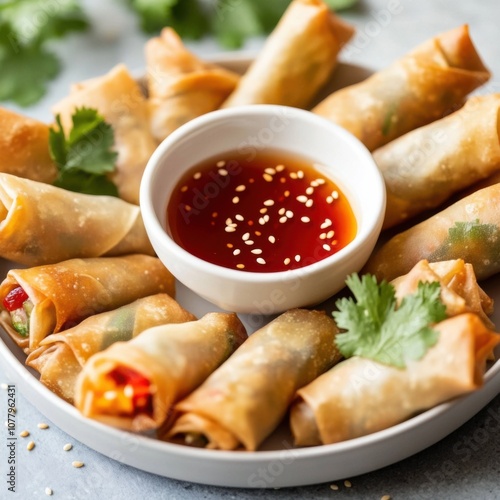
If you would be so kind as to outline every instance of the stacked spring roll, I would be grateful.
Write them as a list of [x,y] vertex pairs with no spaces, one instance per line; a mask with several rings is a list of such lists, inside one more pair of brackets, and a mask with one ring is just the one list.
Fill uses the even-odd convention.
[[250,336],[234,355],[208,378],[200,387],[174,407],[180,413],[166,437],[170,439],[184,438],[184,442],[219,449],[231,450],[242,446],[248,450],[255,450],[276,427],[284,416],[296,390],[310,382],[341,359],[333,342],[338,331],[333,320],[321,312],[297,309],[286,312]]
[[224,103],[223,108],[251,104],[278,104],[304,108],[308,107],[314,97],[327,81],[337,64],[337,57],[342,47],[353,35],[354,29],[342,21],[330,11],[327,5],[321,0],[293,0],[286,10],[277,26],[268,38],[260,53],[241,79],[235,90]]
[[427,124],[448,114],[462,105],[466,95],[490,79],[490,73],[484,65],[470,38],[467,26],[461,26],[425,42],[387,68],[377,72],[364,81],[334,92],[314,108],[314,112],[340,125],[348,130],[364,143],[369,150],[374,150],[414,129]]
[[57,187],[0,172],[0,256],[14,262],[30,266],[54,263],[78,257],[86,258],[91,257],[123,255],[136,253],[155,255],[145,230],[139,207],[114,197],[89,195],[71,192]]
[[195,316],[181,307],[173,298],[166,294],[161,293],[139,299],[131,303],[114,310],[94,315],[84,320],[74,327],[64,331],[50,335],[41,341],[37,349],[31,352],[26,361],[27,365],[37,370],[40,374],[40,381],[54,392],[69,402],[73,402],[75,382],[84,365],[91,356],[105,349],[114,343],[120,341],[127,341],[135,337],[144,331],[155,326],[166,324],[173,324],[196,320]]
[[37,347],[44,338],[53,333],[72,327],[86,318],[98,313],[111,310],[134,301],[139,298],[163,292],[173,296],[175,292],[175,283],[173,275],[165,268],[158,258],[145,255],[136,254],[119,257],[108,257],[81,259],[72,259],[55,264],[22,269],[11,269],[0,286],[0,299],[4,308],[0,314],[0,323],[17,344],[28,353]]
[[197,387],[222,363],[231,355],[246,338],[245,329],[236,315],[231,313],[208,313],[199,320],[175,325],[170,324],[153,327],[127,342],[117,342],[107,349],[91,357],[85,365],[77,380],[75,391],[75,405],[86,416],[127,430],[144,431],[160,428],[168,423],[172,405]]

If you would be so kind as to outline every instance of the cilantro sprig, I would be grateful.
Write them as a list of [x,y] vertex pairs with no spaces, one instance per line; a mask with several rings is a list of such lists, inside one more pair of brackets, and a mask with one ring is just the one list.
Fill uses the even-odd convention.
[[56,125],[49,130],[49,152],[58,169],[58,176],[54,184],[65,189],[90,194],[94,194],[118,196],[117,188],[107,176],[115,170],[116,152],[112,150],[114,143],[114,130],[95,109],[82,107],[77,109],[72,116],[72,127],[69,132],[65,132],[59,115],[56,116]]
[[346,283],[355,298],[341,298],[336,303],[337,310],[332,313],[338,326],[346,331],[337,335],[336,344],[344,357],[359,356],[404,369],[408,361],[421,359],[425,354],[438,340],[438,332],[431,326],[446,318],[445,306],[440,299],[440,286],[439,282],[419,283],[416,293],[404,297],[398,307],[394,287],[383,280],[379,285],[373,275],[364,275],[360,278],[356,273],[347,278]]

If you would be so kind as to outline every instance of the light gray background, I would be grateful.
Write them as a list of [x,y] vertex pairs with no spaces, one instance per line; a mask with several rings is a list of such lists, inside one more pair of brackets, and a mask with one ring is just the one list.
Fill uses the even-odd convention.
[[[346,488],[341,481],[335,481],[340,489],[334,492],[328,483],[315,486],[277,490],[241,490],[210,487],[162,478],[115,462],[86,447],[53,426],[44,431],[37,429],[37,423],[47,420],[17,391],[17,429],[29,429],[38,445],[29,454],[21,441],[17,451],[18,465],[17,494],[7,492],[6,469],[5,428],[2,423],[0,461],[0,498],[46,498],[45,487],[52,487],[54,498],[69,499],[110,498],[138,499],[143,498],[168,499],[271,498],[275,499],[336,498],[378,499],[387,493],[394,499],[500,499],[500,396],[465,425],[434,446],[397,464],[375,472],[350,479],[353,488]],[[382,68],[427,38],[465,23],[469,24],[472,36],[484,60],[494,74],[487,87],[488,92],[498,91],[500,70],[500,3],[496,0],[361,0],[357,8],[341,15],[357,27],[358,35],[343,53],[342,60],[374,68]],[[123,62],[131,69],[140,70],[144,66],[143,45],[147,37],[138,31],[135,19],[115,0],[85,0],[84,4],[95,26],[90,33],[72,36],[57,50],[64,62],[64,71],[41,103],[21,112],[45,120],[50,120],[50,106],[67,93],[70,83],[105,73],[116,63]],[[207,39],[197,43],[187,43],[199,55],[210,55],[222,51],[213,40]],[[2,422],[6,419],[7,393],[0,389],[0,413]],[[260,38],[247,43],[245,50],[257,51],[263,42]],[[82,470],[71,467],[72,459],[86,462]],[[73,442],[74,448],[69,454],[61,450],[66,442]],[[8,382],[1,366],[0,382]]]

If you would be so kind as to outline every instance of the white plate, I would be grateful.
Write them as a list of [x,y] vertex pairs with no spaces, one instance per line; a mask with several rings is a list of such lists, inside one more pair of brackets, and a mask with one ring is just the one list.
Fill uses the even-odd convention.
[[[85,418],[72,406],[59,398],[38,381],[36,373],[24,365],[25,356],[4,331],[0,331],[0,358],[7,374],[16,384],[25,397],[56,425],[71,436],[95,450],[113,459],[145,471],[176,479],[218,486],[251,488],[299,486],[337,480],[369,472],[396,462],[418,452],[440,440],[463,424],[495,397],[500,391],[500,359],[486,373],[484,387],[469,395],[439,406],[391,428],[371,435],[337,444],[293,449],[291,437],[285,425],[276,431],[257,452],[204,450],[169,443],[115,429]],[[178,283],[177,300],[197,316],[217,309]],[[337,70],[334,83],[325,92],[357,81],[371,73],[363,68],[341,64]],[[229,67],[242,71],[248,64],[248,57],[232,57],[218,60]],[[241,317],[250,332],[262,326],[269,319],[256,315]],[[487,292],[500,304],[500,285],[494,278],[482,284]],[[6,274],[9,264],[0,261],[0,280]],[[500,324],[500,310],[492,319],[496,324]],[[331,302],[324,305],[328,310],[332,306]]]

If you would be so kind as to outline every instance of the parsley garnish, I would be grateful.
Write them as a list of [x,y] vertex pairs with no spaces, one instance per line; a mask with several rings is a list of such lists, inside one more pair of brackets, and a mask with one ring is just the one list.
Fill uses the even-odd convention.
[[59,114],[56,118],[57,126],[50,129],[49,143],[50,153],[59,171],[55,185],[69,190],[90,194],[110,195],[118,196],[117,188],[106,175],[114,171],[117,153],[111,149],[114,143],[114,132],[112,128],[96,110],[82,107],[76,110],[72,117],[73,126],[68,134],[64,132]]
[[445,307],[440,298],[440,286],[439,282],[419,283],[416,293],[404,297],[398,308],[394,287],[383,280],[379,285],[373,275],[363,275],[361,279],[356,273],[347,278],[346,283],[352,292],[356,301],[351,298],[342,298],[336,302],[337,311],[332,313],[339,327],[347,331],[336,336],[336,343],[343,357],[360,356],[403,369],[408,361],[420,359],[438,341],[438,332],[430,326],[446,318]]

